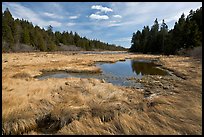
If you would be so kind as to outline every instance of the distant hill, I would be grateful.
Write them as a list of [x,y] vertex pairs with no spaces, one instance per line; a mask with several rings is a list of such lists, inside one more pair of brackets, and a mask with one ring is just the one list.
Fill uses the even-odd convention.
[[85,37],[81,37],[75,32],[70,31],[70,32],[66,31],[62,32],[62,33],[58,31],[54,32],[52,31],[53,27],[49,25],[46,31],[44,28],[42,29],[38,26],[33,26],[33,24],[23,19],[22,20],[16,19],[13,18],[8,8],[3,12],[2,13],[2,52],[16,52],[37,51],[66,51],[87,50],[120,50],[128,50],[120,46],[116,46],[115,44],[110,44],[102,42],[98,40],[91,40]]

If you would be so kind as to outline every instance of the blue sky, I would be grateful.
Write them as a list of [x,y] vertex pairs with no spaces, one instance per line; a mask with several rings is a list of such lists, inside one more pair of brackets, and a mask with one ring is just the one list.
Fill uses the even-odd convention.
[[76,32],[81,36],[85,36],[91,39],[95,39],[129,48],[131,44],[131,40],[132,34],[138,30],[142,30],[143,27],[147,25],[152,26],[155,19],[157,18],[160,24],[163,18],[171,30],[183,12],[186,16],[191,9],[196,10],[202,6],[202,2],[2,2],[2,12],[8,7],[14,18],[25,19],[33,23],[34,24],[46,29],[48,25],[53,25],[53,31],[61,31],[59,32],[68,31],[72,31]]

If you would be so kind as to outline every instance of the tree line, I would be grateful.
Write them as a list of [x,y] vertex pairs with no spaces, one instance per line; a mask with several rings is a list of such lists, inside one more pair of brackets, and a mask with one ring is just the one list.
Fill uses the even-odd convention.
[[167,25],[164,20],[162,22],[160,26],[157,20],[157,18],[154,22],[153,26],[150,27],[145,25],[141,32],[139,30],[135,33],[133,33],[131,44],[132,44],[130,49],[128,49],[132,52],[148,53],[155,54],[167,54],[165,55],[175,54],[182,49],[190,49],[194,47],[202,46],[202,7],[201,7],[195,11],[191,10],[187,16],[186,19],[184,14],[182,14],[178,21],[175,24],[173,29],[169,30]]
[[55,51],[59,50],[60,45],[62,44],[68,47],[71,45],[78,47],[82,50],[124,50],[126,49],[120,46],[116,46],[115,44],[110,44],[103,42],[100,41],[96,39],[92,40],[88,39],[89,38],[78,36],[80,35],[75,32],[73,33],[72,31],[68,32],[69,31],[63,31],[62,33],[58,31],[53,32],[53,28],[50,24],[47,29],[46,31],[43,27],[42,30],[39,26],[35,26],[30,22],[26,20],[14,19],[8,8],[3,12],[2,13],[2,51],[5,52],[11,51],[9,52],[15,51],[15,47],[20,44],[25,44],[35,50],[40,51]]

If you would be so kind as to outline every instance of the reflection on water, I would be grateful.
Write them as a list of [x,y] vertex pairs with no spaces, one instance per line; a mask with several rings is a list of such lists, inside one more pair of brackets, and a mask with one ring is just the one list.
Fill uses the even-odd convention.
[[125,78],[130,77],[134,77],[141,78],[142,75],[139,73],[137,74],[132,71],[131,59],[130,61],[129,59],[125,61],[119,61],[115,63],[105,63],[100,65],[99,67],[102,69],[103,73],[111,75],[118,77],[122,77]]
[[68,73],[67,73],[64,71],[54,71],[50,72],[42,72],[44,73],[38,76],[33,77],[36,78],[39,80],[42,80],[50,78],[66,78],[73,77]]
[[156,65],[152,62],[148,60],[127,60],[125,61],[120,61],[112,64],[108,63],[107,63],[100,65],[100,66],[104,73],[112,75],[119,77],[134,77],[140,79],[141,79],[143,75],[168,75],[168,72],[167,72],[156,67]]
[[168,72],[167,72],[156,67],[156,65],[152,62],[148,62],[135,60],[131,60],[131,63],[132,71],[137,74],[148,75],[168,75]]
[[127,79],[133,77],[137,79],[141,79],[143,75],[168,75],[168,72],[162,70],[158,68],[156,68],[156,65],[150,61],[148,60],[129,60],[129,59],[125,61],[119,61],[115,63],[97,63],[96,65],[102,69],[102,74],[98,74],[80,73],[67,73],[64,71],[47,72],[41,75],[36,77],[37,79],[41,80],[49,78],[67,78],[71,77],[86,78],[90,78],[103,79],[107,82],[117,85],[126,86],[132,86],[140,88],[143,86],[139,83],[136,83],[134,79]]

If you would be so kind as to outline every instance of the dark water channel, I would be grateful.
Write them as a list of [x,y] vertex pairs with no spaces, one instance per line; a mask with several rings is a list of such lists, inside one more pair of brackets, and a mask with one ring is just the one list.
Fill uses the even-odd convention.
[[64,71],[60,71],[48,72],[42,74],[42,75],[35,77],[40,80],[41,80],[49,78],[67,78],[71,77],[86,78],[94,78],[101,79],[106,80],[104,81],[117,85],[124,86],[128,86],[140,88],[143,86],[141,84],[136,82],[135,79],[140,79],[145,75],[166,75],[170,74],[166,71],[161,69],[150,60],[131,60],[129,59],[124,61],[119,61],[115,63],[98,63],[95,65],[99,67],[102,69],[102,73],[98,74],[82,73],[68,73]]

